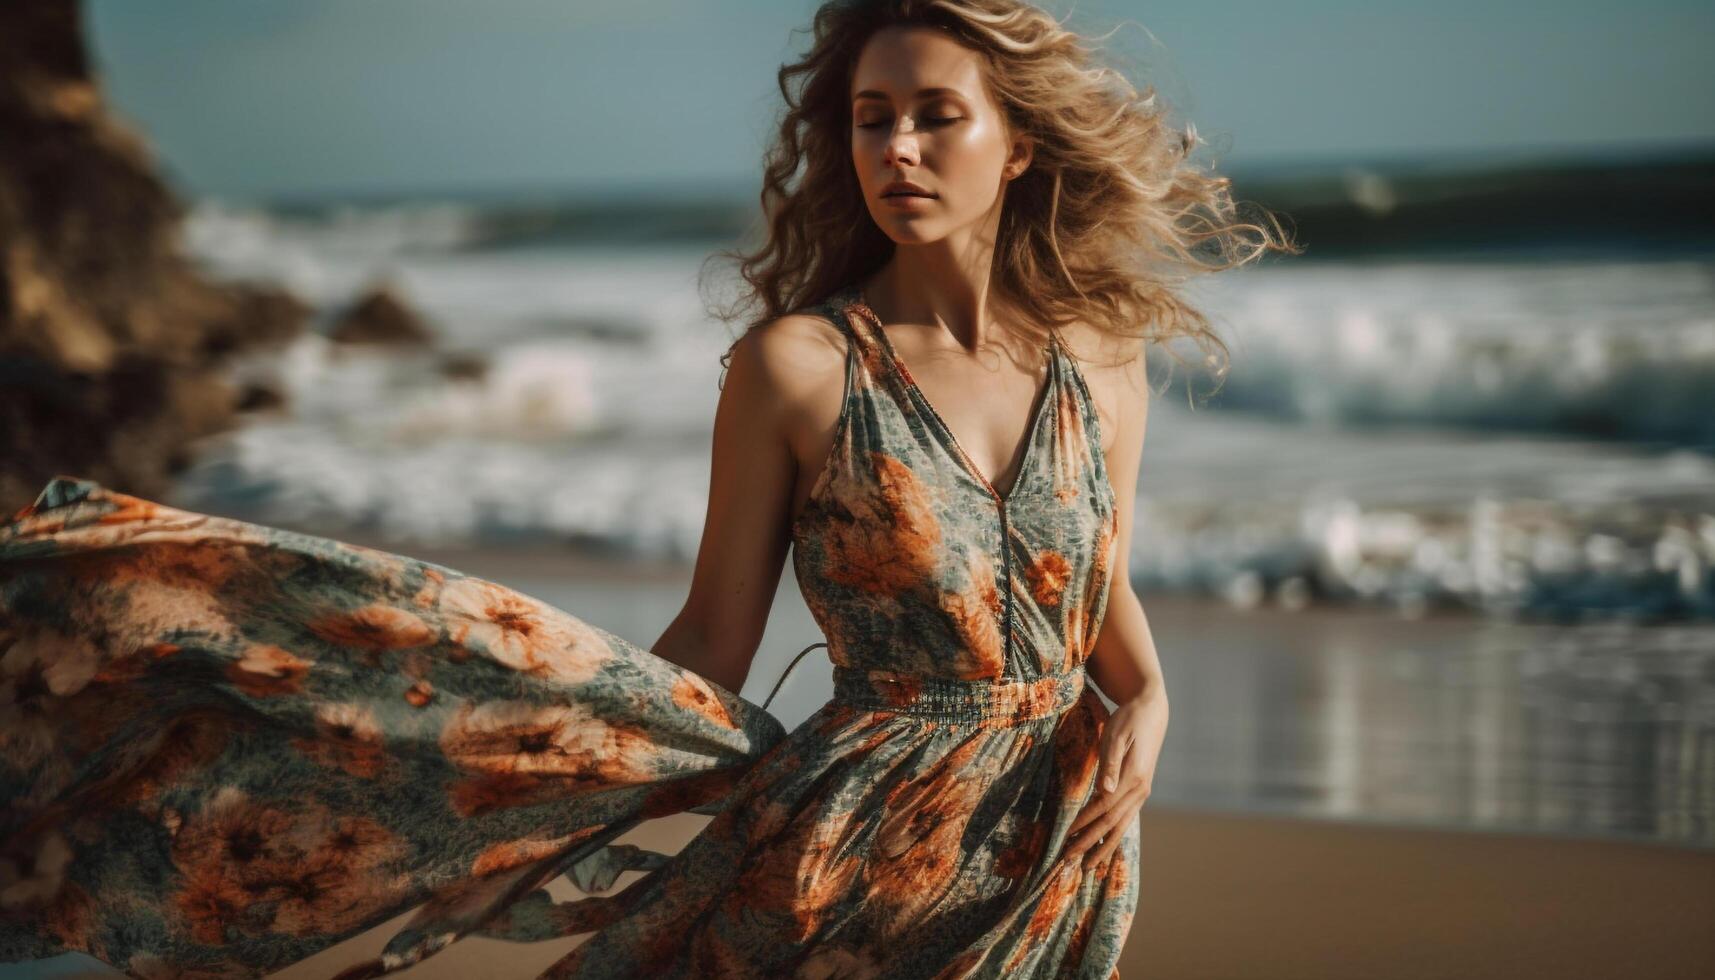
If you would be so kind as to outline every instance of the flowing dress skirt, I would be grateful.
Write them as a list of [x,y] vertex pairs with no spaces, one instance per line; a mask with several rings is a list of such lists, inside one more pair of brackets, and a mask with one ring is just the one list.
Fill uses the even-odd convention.
[[541,886],[564,872],[584,891],[603,891],[623,870],[656,868],[664,856],[611,841],[642,819],[681,811],[714,812],[740,776],[784,736],[777,719],[744,699],[621,638],[512,590],[429,563],[326,539],[163,507],[83,481],[58,479],[0,535],[0,876],[4,959],[47,956],[71,948],[144,974],[170,950],[174,964],[206,964],[212,977],[278,969],[425,902],[427,906],[387,948],[388,964],[402,966],[466,933],[530,939],[574,933],[602,918],[608,897],[556,908]]
[[[897,976],[914,949],[924,976],[1110,976],[1135,903],[1136,829],[1128,831],[1109,873],[1079,874],[1051,860],[1093,777],[1093,742],[1104,708],[1081,683],[1030,694],[1041,710],[977,738],[959,726],[925,726],[831,702],[791,735],[763,708],[628,641],[514,590],[434,564],[323,538],[168,507],[61,476],[0,532],[0,962],[82,951],[138,977],[252,977],[279,969],[422,905],[377,959],[344,972],[346,980],[400,970],[467,934],[530,942],[604,929],[544,976]],[[716,816],[677,858],[613,841],[640,821],[681,811]],[[883,903],[890,922],[933,929],[890,947],[856,925]],[[873,849],[892,856],[861,908],[847,903]],[[557,903],[543,886],[563,873],[590,897]],[[617,877],[633,869],[645,877],[611,895]],[[960,863],[984,855],[980,875]],[[766,838],[769,858],[748,867]]]

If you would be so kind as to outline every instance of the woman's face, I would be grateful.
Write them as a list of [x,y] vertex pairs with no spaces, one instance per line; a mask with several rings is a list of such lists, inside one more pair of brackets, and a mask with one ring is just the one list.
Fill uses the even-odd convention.
[[[895,242],[928,242],[995,216],[1007,177],[1017,175],[1029,161],[1028,142],[1009,140],[1001,110],[984,86],[979,56],[938,30],[923,27],[883,28],[868,41],[857,62],[851,87],[851,143],[854,167],[872,218]],[[889,184],[901,180],[916,184],[930,196],[888,196]]]

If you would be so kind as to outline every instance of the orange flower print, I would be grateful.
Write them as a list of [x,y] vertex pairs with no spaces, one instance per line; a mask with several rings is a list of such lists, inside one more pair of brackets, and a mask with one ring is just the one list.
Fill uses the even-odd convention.
[[[1069,935],[1066,947],[1069,956],[1073,962],[1081,962],[1085,956],[1092,934],[1097,907],[1095,903],[1084,904]],[[1115,860],[1111,855],[1106,861],[1095,868],[1103,868]],[[1091,873],[1100,874],[1100,870]]]
[[733,920],[764,919],[778,922],[781,941],[802,942],[817,934],[861,880],[865,862],[862,850],[849,845],[847,816],[831,798],[813,801],[798,812],[779,835],[771,839],[769,849],[779,860],[754,862],[746,867],[723,902],[722,917]]
[[584,704],[537,705],[520,701],[488,701],[477,704],[465,701],[448,721],[440,738],[441,748],[450,761],[462,769],[495,772],[548,772],[571,775],[583,773],[600,776],[603,780],[626,780],[632,776],[647,778],[655,768],[642,757],[625,753],[637,736],[636,746],[649,752],[651,744],[622,726],[605,721]]
[[382,881],[373,881],[334,852],[320,850],[309,853],[305,859],[281,870],[268,893],[278,901],[270,926],[272,930],[298,936],[314,936],[336,931],[354,914],[365,915],[383,908],[394,899],[395,892]]
[[377,652],[419,646],[433,641],[436,635],[423,620],[410,612],[382,603],[372,603],[354,610],[340,612],[318,618],[308,624],[310,631],[331,644]]
[[286,849],[286,836],[294,825],[290,815],[279,809],[253,802],[245,792],[229,785],[216,792],[198,812],[185,818],[171,845],[172,857],[182,876],[180,886],[171,897],[171,904],[199,943],[224,943],[227,924],[237,922],[247,907],[258,899],[253,886],[264,886],[275,874],[279,866],[300,856]]
[[485,848],[474,860],[470,869],[473,876],[482,877],[517,868],[552,855],[574,843],[574,838],[590,836],[590,832],[586,830],[576,834],[544,839],[523,839],[502,841]]
[[321,703],[316,708],[316,730],[313,737],[292,739],[292,744],[307,757],[331,768],[339,768],[355,776],[371,779],[380,772],[385,758],[381,727],[370,710],[358,704],[338,703]]
[[1089,580],[1091,584],[1087,589],[1079,623],[1079,641],[1076,647],[1069,645],[1068,649],[1080,651],[1079,663],[1083,661],[1093,649],[1099,630],[1109,588],[1110,568],[1116,539],[1117,523],[1117,509],[1102,522],[1093,545]]
[[129,587],[135,584],[217,592],[225,588],[243,565],[243,555],[208,542],[159,542],[126,553],[109,566],[90,570],[89,574],[101,576],[96,581],[109,581],[119,587]]
[[312,814],[313,819],[299,823],[300,835],[307,830],[315,844],[314,850],[333,858],[343,867],[356,871],[368,871],[380,867],[405,853],[403,844],[392,831],[382,824],[363,816],[329,813],[318,808]]
[[411,598],[412,604],[426,610],[433,608],[439,591],[444,586],[446,575],[432,567],[425,566],[421,569],[422,581],[421,587]]
[[1085,638],[1088,620],[1083,611],[1094,598],[1093,592],[1086,590],[1077,603],[1073,604],[1068,611],[1065,625],[1066,635],[1066,644],[1062,669],[1073,669],[1086,658],[1088,645]]
[[883,937],[905,933],[920,923],[922,916],[946,897],[947,890],[958,878],[959,865],[967,855],[962,839],[967,825],[987,790],[990,774],[984,770],[977,756],[991,747],[982,739],[968,739],[935,763],[933,770],[899,783],[888,795],[865,869],[868,900],[878,916],[877,924]]
[[113,510],[101,516],[98,522],[105,525],[132,523],[142,524],[156,522],[166,516],[175,516],[180,513],[148,500],[118,492],[110,491],[105,495],[116,506]]
[[967,584],[957,589],[944,586],[936,597],[940,608],[947,613],[960,647],[953,657],[950,668],[957,677],[974,678],[997,676],[1003,672],[1005,660],[1001,630],[1002,602],[995,576],[995,568],[989,554],[973,550],[966,555]]
[[1080,808],[1092,789],[1099,762],[1099,737],[1106,710],[1091,688],[1086,688],[1086,693],[1061,716],[1060,726],[1052,736],[1051,747],[1054,759],[1052,797],[1059,800],[1069,822]]
[[672,686],[672,701],[682,707],[695,712],[724,728],[736,728],[737,724],[723,703],[709,687],[709,682],[692,672],[686,671],[678,674]]
[[229,664],[226,671],[228,679],[242,692],[253,697],[262,697],[298,693],[301,689],[301,682],[312,664],[277,646],[266,644],[253,644],[245,650],[243,656]]
[[494,660],[515,670],[578,685],[591,680],[614,655],[604,638],[591,626],[500,585],[468,576],[447,583],[440,596],[440,609],[453,643],[481,650]]
[[[63,633],[48,626],[32,626],[19,630],[0,631],[0,766],[30,772],[54,754],[56,721],[64,716],[66,701],[85,689],[97,673],[102,650],[83,636]],[[58,768],[68,768],[62,759]]]
[[453,806],[464,816],[491,808],[566,795],[569,785],[586,782],[593,786],[628,785],[646,782],[658,775],[660,747],[649,741],[646,733],[600,719],[582,704],[540,705],[516,701],[489,701],[476,705],[465,701],[447,722],[440,737],[440,747],[450,762],[473,775],[448,787]]
[[243,932],[277,931],[292,935],[313,935],[340,928],[352,914],[380,908],[394,899],[396,882],[378,869],[405,854],[403,843],[388,828],[364,816],[335,814],[316,804],[294,812],[256,802],[243,791],[231,786],[220,789],[197,813],[186,818],[172,844],[172,855],[184,878],[173,904],[199,942],[223,943],[227,929]]
[[82,635],[68,634],[47,626],[33,626],[13,634],[10,644],[0,656],[0,704],[21,704],[30,699],[48,695],[63,698],[72,696],[83,689],[93,678],[101,661],[102,649]]
[[1071,563],[1058,551],[1051,549],[1043,549],[1026,568],[1026,577],[1032,596],[1039,605],[1046,606],[1058,605],[1073,570]]
[[1065,862],[1058,864],[1036,905],[1026,928],[1027,941],[1020,944],[1013,958],[1006,964],[1009,970],[1016,969],[1024,958],[1050,939],[1065,915],[1082,879],[1079,865]]
[[412,682],[402,692],[403,699],[414,708],[424,708],[435,700],[435,689],[428,676],[434,668],[437,660],[422,649],[409,651],[405,654],[398,666],[399,680]]
[[867,455],[870,474],[841,473],[830,485],[829,521],[821,533],[825,543],[828,577],[866,592],[895,597],[920,593],[933,583],[942,531],[933,506],[933,492],[900,458],[873,451]]
[[[879,344],[871,342],[861,345],[860,355],[861,365],[863,370],[859,380],[867,387],[873,388],[879,379],[884,377],[891,368],[885,354]],[[876,315],[865,304],[853,303],[842,309],[841,315],[847,317],[863,315],[872,317]],[[872,323],[860,320],[855,329],[866,332],[876,329]]]
[[[1123,847],[1118,848],[1103,867],[1102,892],[1105,898],[1112,900],[1121,897],[1130,885],[1131,864],[1124,858]],[[1124,833],[1133,833],[1129,825]]]
[[174,909],[187,925],[193,940],[207,945],[224,943],[226,923],[235,920],[252,899],[239,882],[222,868],[211,866],[193,867],[184,874],[180,888],[174,896]]
[[1061,386],[1055,414],[1056,433],[1054,437],[1058,446],[1064,447],[1064,451],[1056,454],[1056,463],[1054,477],[1054,496],[1062,505],[1071,506],[1078,502],[1081,489],[1079,478],[1088,459],[1088,445],[1083,413],[1080,409],[1079,393],[1074,385]]
[[406,689],[404,696],[405,700],[414,707],[420,708],[424,707],[434,699],[434,688],[427,679],[419,679]]

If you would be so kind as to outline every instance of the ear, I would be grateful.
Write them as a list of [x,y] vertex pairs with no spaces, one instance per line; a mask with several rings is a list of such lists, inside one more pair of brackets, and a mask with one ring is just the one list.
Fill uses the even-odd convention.
[[1033,142],[1028,134],[1021,134],[1014,138],[1007,162],[1003,170],[1008,180],[1015,179],[1027,170],[1033,158]]

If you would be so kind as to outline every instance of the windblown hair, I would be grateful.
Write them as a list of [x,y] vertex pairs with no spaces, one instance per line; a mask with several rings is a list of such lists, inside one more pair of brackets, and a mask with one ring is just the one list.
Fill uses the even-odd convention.
[[740,274],[750,288],[720,319],[730,322],[753,310],[747,329],[807,307],[885,265],[896,246],[871,218],[851,162],[849,86],[860,54],[871,35],[888,26],[911,25],[941,29],[982,57],[986,82],[1011,131],[1031,134],[1034,152],[1029,167],[1006,186],[994,255],[994,289],[1026,320],[1057,327],[1080,321],[1104,331],[1164,345],[1181,335],[1194,339],[1217,379],[1227,374],[1229,351],[1202,312],[1185,302],[1174,288],[1193,275],[1241,266],[1270,250],[1298,253],[1272,215],[1258,207],[1263,222],[1240,220],[1227,177],[1206,173],[1188,157],[1199,141],[1194,126],[1172,129],[1151,85],[1142,94],[1118,72],[1095,63],[1090,46],[1046,12],[1019,0],[829,0],[814,14],[812,48],[802,60],[781,66],[776,77],[787,106],[767,154],[761,200],[766,239],[756,251],[716,253],[741,260]]

